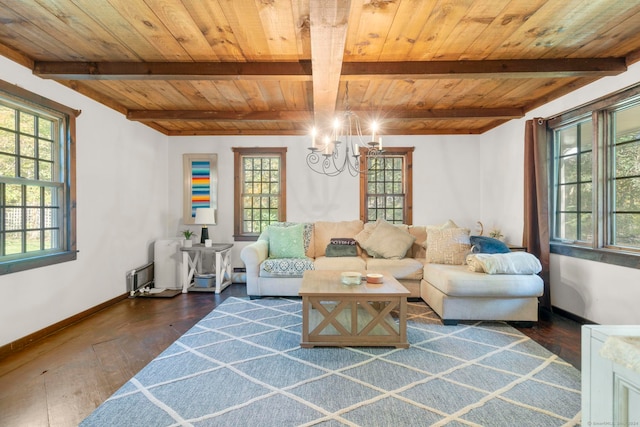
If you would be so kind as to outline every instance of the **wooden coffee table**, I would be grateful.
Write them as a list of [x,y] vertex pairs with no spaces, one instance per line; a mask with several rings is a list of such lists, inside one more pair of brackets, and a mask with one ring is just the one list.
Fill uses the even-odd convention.
[[[400,348],[408,348],[406,325],[407,297],[411,293],[389,274],[383,273],[383,284],[371,284],[364,281],[359,285],[343,285],[340,280],[341,271],[319,270],[309,270],[304,273],[299,294],[302,298],[303,321],[301,347],[307,348],[317,346],[394,346]],[[392,317],[391,311],[397,309],[397,317]]]

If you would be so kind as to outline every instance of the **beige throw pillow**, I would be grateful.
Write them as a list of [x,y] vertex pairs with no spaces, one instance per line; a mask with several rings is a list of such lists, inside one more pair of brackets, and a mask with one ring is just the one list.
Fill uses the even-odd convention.
[[409,235],[407,226],[398,227],[382,219],[378,219],[370,232],[371,227],[367,227],[355,237],[360,245],[368,254],[377,258],[399,259],[404,257],[415,240],[415,236]]
[[437,229],[429,230],[427,234],[427,241],[426,256],[427,262],[440,264],[463,265],[465,262],[465,258],[471,248],[468,229],[458,228],[450,228],[446,229]]

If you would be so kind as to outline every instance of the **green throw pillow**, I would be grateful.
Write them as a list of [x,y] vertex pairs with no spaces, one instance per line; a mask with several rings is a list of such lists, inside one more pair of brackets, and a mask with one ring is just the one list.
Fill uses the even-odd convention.
[[269,258],[305,258],[303,234],[304,228],[303,224],[298,224],[287,227],[269,227]]

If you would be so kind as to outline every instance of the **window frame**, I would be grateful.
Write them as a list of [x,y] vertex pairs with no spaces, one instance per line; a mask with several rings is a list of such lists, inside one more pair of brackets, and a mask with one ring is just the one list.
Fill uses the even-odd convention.
[[[14,254],[0,257],[0,275],[23,271],[75,260],[77,259],[76,224],[76,161],[76,118],[81,112],[4,81],[0,80],[0,97],[9,104],[13,104],[19,109],[23,109],[37,115],[50,115],[61,120],[61,127],[58,132],[60,140],[57,151],[64,153],[55,161],[56,168],[63,168],[62,196],[63,200],[60,204],[63,211],[60,216],[62,218],[60,226],[62,229],[59,248],[31,253]],[[19,183],[20,178],[14,180]],[[64,145],[63,150],[59,145]]]
[[[382,156],[388,154],[392,156],[403,156],[403,179],[405,199],[405,208],[403,216],[403,223],[407,225],[412,225],[413,217],[413,174],[412,155],[416,147],[385,147]],[[367,191],[368,187],[368,173],[360,173],[360,219],[367,224],[368,212],[367,199],[369,194]],[[367,170],[368,151],[365,147],[360,147],[360,170]]]
[[[606,96],[547,120],[547,124],[549,176],[549,203],[550,249],[552,253],[632,268],[640,268],[640,248],[610,245],[611,207],[612,198],[610,186],[611,170],[610,155],[613,141],[612,130],[611,113],[626,107],[640,105],[640,85],[635,85]],[[554,159],[554,154],[557,142],[554,138],[555,130],[575,124],[590,116],[593,124],[592,192],[593,238],[591,242],[579,242],[557,239],[555,235],[557,208],[554,198],[557,166]]]
[[278,222],[286,221],[286,157],[287,147],[231,147],[234,154],[234,232],[233,237],[235,241],[255,241],[259,238],[259,233],[244,233],[242,230],[243,215],[242,196],[243,179],[242,174],[242,157],[278,156],[280,159],[280,203],[278,209]]

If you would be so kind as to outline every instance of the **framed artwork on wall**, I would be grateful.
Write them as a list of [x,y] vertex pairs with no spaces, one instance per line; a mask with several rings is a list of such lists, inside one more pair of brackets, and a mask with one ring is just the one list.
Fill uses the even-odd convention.
[[184,224],[194,224],[196,208],[212,208],[217,209],[217,154],[183,154],[183,220]]

